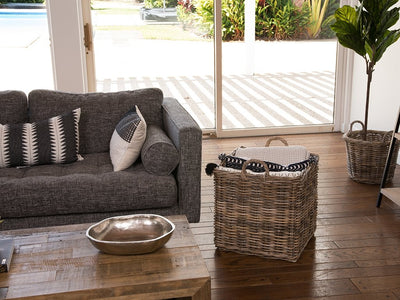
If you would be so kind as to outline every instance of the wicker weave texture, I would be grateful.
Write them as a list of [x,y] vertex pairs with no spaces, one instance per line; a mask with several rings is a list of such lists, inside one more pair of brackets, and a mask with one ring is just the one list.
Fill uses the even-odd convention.
[[244,165],[242,172],[231,172],[219,169],[214,169],[215,209],[214,221],[215,231],[215,244],[219,249],[269,258],[286,260],[296,262],[316,230],[318,163],[312,163],[301,176],[293,177],[263,176],[246,173]]
[[[363,135],[361,130],[359,131],[350,131],[343,136],[346,143],[347,157],[347,167],[350,178],[357,182],[369,184],[380,184],[381,182],[391,141],[392,132],[368,130],[365,141],[363,139]],[[387,182],[391,181],[394,175],[396,164],[396,160],[399,149],[400,142],[397,140],[388,173]]]

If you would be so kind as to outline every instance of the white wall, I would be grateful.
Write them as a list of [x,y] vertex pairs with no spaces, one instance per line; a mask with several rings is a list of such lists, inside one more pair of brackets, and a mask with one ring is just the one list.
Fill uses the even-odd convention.
[[[369,117],[369,129],[380,130],[393,130],[400,105],[400,95],[399,91],[400,79],[400,40],[388,49],[380,61],[376,64],[371,86]],[[364,120],[364,115],[366,91],[366,84],[367,78],[365,68],[365,62],[361,57],[357,55],[354,61],[353,78],[352,99],[350,116],[350,120]]]
[[49,28],[51,43],[52,60],[53,64],[54,84],[56,90],[68,92],[87,92],[86,66],[85,61],[85,51],[83,43],[82,5],[80,0],[70,0],[66,1],[54,0],[46,0],[47,5]]

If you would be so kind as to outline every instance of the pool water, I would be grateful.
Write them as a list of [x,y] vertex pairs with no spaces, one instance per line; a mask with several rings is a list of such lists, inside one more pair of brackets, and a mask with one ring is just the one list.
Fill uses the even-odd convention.
[[24,10],[20,12],[15,10],[0,10],[0,32],[19,32],[28,30],[29,31],[48,30],[47,19],[47,15],[46,11],[42,10],[38,11],[37,10],[29,11]]
[[1,12],[0,10],[0,18],[3,19],[41,19],[46,18],[47,14],[47,13],[43,11],[35,12],[28,12],[24,11],[20,12],[16,12],[15,10],[11,11],[2,10]]

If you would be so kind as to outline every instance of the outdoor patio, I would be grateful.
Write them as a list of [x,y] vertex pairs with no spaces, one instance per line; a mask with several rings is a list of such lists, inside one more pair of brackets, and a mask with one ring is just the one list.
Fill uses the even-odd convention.
[[[298,125],[313,124],[327,124],[333,122],[333,103],[334,99],[333,88],[335,79],[333,72],[320,71],[318,72],[284,73],[253,75],[230,75],[223,78],[224,83],[223,128],[227,129]],[[181,103],[191,114],[202,128],[214,128],[214,119],[213,76],[181,76],[147,77],[138,76],[129,78],[105,79],[97,82],[97,90],[103,92],[150,87],[160,87],[166,96],[177,98]]]

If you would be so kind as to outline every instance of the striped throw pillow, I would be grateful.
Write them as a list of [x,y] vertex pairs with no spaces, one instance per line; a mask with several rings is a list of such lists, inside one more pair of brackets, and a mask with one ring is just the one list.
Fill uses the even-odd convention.
[[70,163],[78,160],[79,142],[79,124],[81,109],[77,108],[71,112],[53,117],[47,120],[31,123],[12,124],[0,125],[0,167],[32,166],[34,165],[58,163]]

